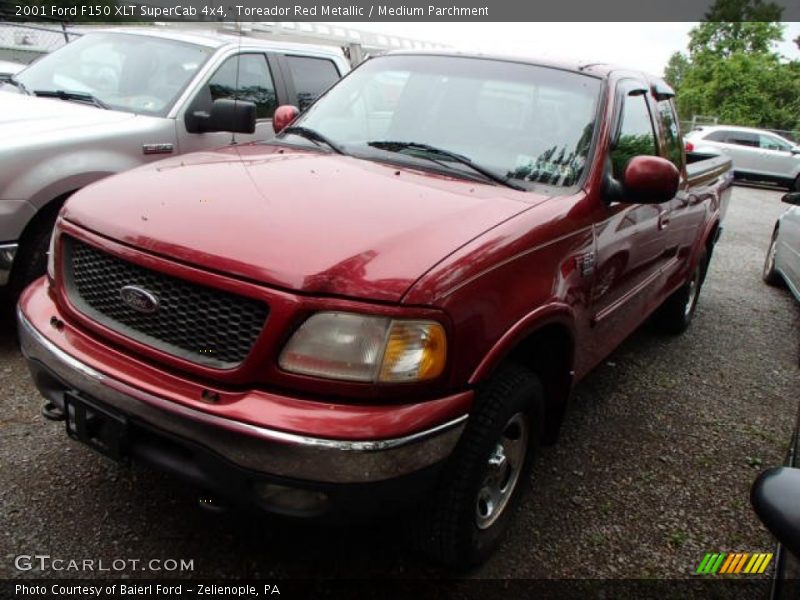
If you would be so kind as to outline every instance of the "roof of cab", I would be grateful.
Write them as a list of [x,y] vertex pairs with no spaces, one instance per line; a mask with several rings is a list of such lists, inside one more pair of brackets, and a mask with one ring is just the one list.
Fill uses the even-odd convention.
[[514,62],[563,70],[605,78],[614,73],[623,72],[636,74],[651,82],[661,81],[660,78],[644,72],[607,63],[571,60],[561,60],[538,57],[530,57],[450,50],[430,49],[432,50],[399,50],[393,51],[387,54],[446,56],[469,58],[477,58],[510,62]]
[[216,49],[228,46],[233,47],[251,47],[255,46],[269,50],[307,53],[311,51],[316,54],[324,54],[332,56],[343,57],[341,49],[331,46],[296,43],[274,40],[268,40],[254,37],[200,30],[181,30],[161,28],[142,26],[144,27],[120,27],[97,29],[80,32],[84,33],[96,32],[111,33],[118,33],[160,38],[198,45]]

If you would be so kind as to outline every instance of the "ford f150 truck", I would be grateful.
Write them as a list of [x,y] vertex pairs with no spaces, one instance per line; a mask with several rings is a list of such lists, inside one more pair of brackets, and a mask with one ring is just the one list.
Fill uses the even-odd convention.
[[307,104],[350,69],[340,49],[283,43],[207,33],[182,33],[142,27],[99,31],[85,35],[14,75],[0,94],[0,260],[0,288],[10,287],[12,299],[29,282],[44,274],[48,241],[58,211],[69,194],[106,176],[172,155],[222,146],[231,142],[226,123],[212,112],[213,100],[236,97],[256,103],[257,121],[254,130],[239,136],[238,142],[267,138],[272,136],[271,117],[278,104],[293,103]]
[[661,79],[600,65],[568,65],[456,54],[400,53],[367,60],[302,113],[287,105],[276,110],[276,139],[170,159],[113,177],[74,194],[59,215],[47,275],[25,290],[17,307],[22,347],[51,417],[64,417],[69,435],[116,459],[142,460],[165,469],[218,497],[287,515],[319,517],[413,507],[420,548],[445,563],[468,565],[485,560],[508,526],[539,444],[555,442],[572,387],[649,317],[663,330],[677,334],[689,326],[727,204],[732,177],[728,158],[686,164],[670,89]]

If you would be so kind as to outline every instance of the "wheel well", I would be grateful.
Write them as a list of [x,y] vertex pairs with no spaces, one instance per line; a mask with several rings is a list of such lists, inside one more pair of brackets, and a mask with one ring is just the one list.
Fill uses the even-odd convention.
[[43,225],[55,219],[56,216],[66,200],[76,189],[56,197],[39,209],[32,219],[28,222],[19,238],[19,248],[17,252],[17,260],[15,260],[11,276],[12,288],[17,280],[25,260],[27,260],[27,254],[30,245],[35,238],[38,231]]
[[73,190],[56,197],[40,208],[31,220],[27,224],[20,237],[21,244],[35,232],[42,223],[52,218],[60,210],[67,198],[78,190]]
[[571,332],[564,325],[552,324],[537,330],[519,343],[508,356],[506,360],[522,365],[534,371],[541,381],[544,390],[545,404],[545,419],[542,440],[546,445],[556,442],[572,387],[573,374],[574,342]]

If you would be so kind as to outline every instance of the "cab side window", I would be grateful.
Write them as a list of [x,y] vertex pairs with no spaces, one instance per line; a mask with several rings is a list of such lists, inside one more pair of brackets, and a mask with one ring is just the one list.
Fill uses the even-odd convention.
[[645,95],[642,93],[634,95],[625,95],[623,102],[620,129],[616,144],[611,152],[611,158],[614,178],[621,181],[625,168],[632,157],[639,155],[657,155],[656,139],[650,114]]
[[678,124],[672,103],[668,100],[663,100],[658,102],[658,109],[663,126],[665,139],[666,151],[666,157],[680,170],[683,165],[683,160],[684,154],[680,142],[680,134]]
[[749,132],[731,131],[729,134],[727,139],[728,143],[744,146],[755,147],[759,147],[759,140],[757,135]]
[[268,67],[266,56],[262,54],[243,54],[228,58],[219,68],[209,81],[206,87],[200,92],[212,101],[219,99],[235,99],[252,102],[256,105],[257,119],[271,119],[277,106],[277,98],[274,83]]
[[319,58],[287,55],[285,59],[289,69],[297,96],[297,105],[301,111],[311,105],[316,99],[320,95],[332,85],[339,80],[340,76],[336,66],[331,60]]

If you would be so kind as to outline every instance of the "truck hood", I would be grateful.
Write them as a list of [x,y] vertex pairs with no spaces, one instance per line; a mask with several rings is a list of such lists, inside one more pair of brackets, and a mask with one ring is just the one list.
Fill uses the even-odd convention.
[[134,117],[131,113],[102,109],[82,103],[57,99],[41,98],[13,92],[1,91],[0,96],[0,139],[27,139],[39,133],[49,133],[122,121]]
[[482,233],[546,198],[529,193],[351,157],[259,144],[177,157],[139,168],[89,186],[69,199],[64,216],[71,222],[117,241],[201,267],[296,291],[398,302],[411,285],[436,263]]

